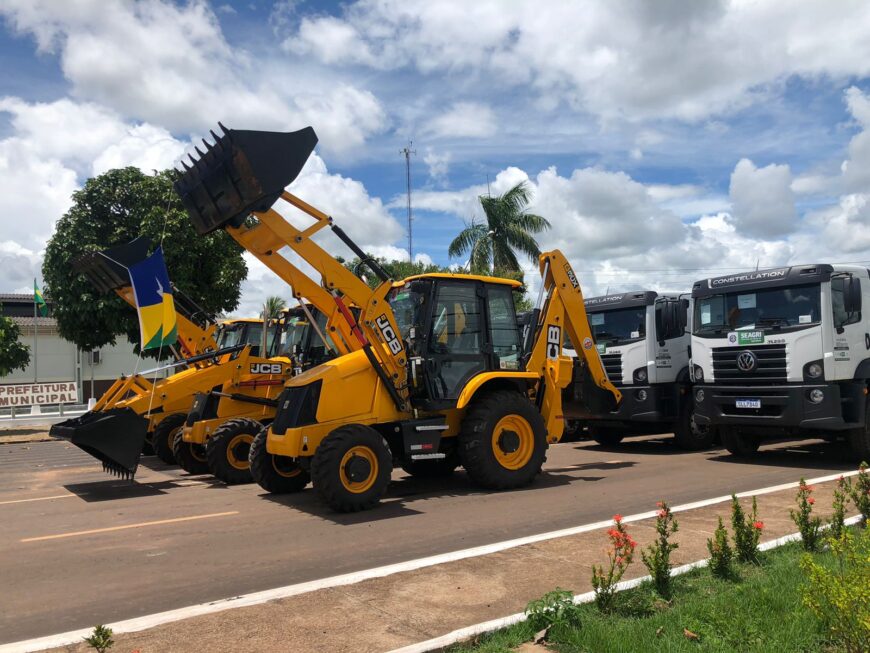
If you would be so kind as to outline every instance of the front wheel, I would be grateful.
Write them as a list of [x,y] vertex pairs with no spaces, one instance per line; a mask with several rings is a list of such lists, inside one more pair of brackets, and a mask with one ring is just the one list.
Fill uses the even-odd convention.
[[761,442],[761,437],[754,435],[749,435],[741,434],[732,429],[723,429],[721,436],[723,444],[728,451],[732,454],[739,457],[749,457],[756,454]]
[[251,476],[263,489],[271,493],[277,494],[299,492],[308,484],[310,477],[307,471],[303,469],[289,457],[271,454],[267,451],[266,446],[268,427],[264,426],[254,438],[250,446],[249,461]]
[[675,426],[674,433],[676,444],[681,448],[688,451],[698,451],[712,447],[715,436],[715,429],[707,425],[701,425],[695,421],[693,406],[691,400],[686,400],[682,409],[679,420]]
[[248,418],[237,418],[227,420],[214,430],[206,445],[206,453],[209,469],[215,477],[227,484],[238,484],[249,483],[253,481],[249,459],[251,446],[258,433],[263,430],[263,426],[259,421]]
[[312,476],[314,487],[329,506],[338,512],[354,512],[374,507],[378,504],[390,481],[392,469],[392,457],[387,444],[378,432],[366,425],[351,424],[335,428],[318,446],[312,460]]
[[209,470],[204,447],[200,444],[183,441],[183,429],[177,431],[173,444],[173,451],[174,457],[177,463],[182,469],[191,474],[206,474]]
[[521,393],[509,391],[494,391],[475,399],[469,408],[462,423],[459,438],[459,451],[460,459],[470,478],[479,486],[497,490],[518,488],[530,484],[539,473],[546,459],[547,435],[545,423],[537,408]]
[[183,428],[188,415],[181,413],[175,413],[167,416],[158,424],[154,430],[153,444],[154,450],[159,459],[165,463],[170,464],[176,464],[176,461],[173,449],[175,437]]

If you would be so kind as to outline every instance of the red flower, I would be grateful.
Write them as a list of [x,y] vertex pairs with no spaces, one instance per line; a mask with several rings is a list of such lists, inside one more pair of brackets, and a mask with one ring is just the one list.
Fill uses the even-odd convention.
[[623,558],[618,556],[615,561],[617,565],[622,565],[624,561],[624,559]]
[[613,517],[613,521],[617,523],[618,525],[622,520],[622,516],[618,514],[615,514]]
[[662,501],[658,501],[656,504],[657,507],[659,508],[663,508],[663,503]]
[[815,503],[815,499],[811,497],[807,499],[808,504],[812,505]]
[[667,514],[665,510],[661,509],[663,510],[659,510],[657,513],[658,518],[664,519],[665,518]]
[[763,529],[764,525],[762,521],[755,521],[753,525],[755,529],[759,530],[759,531]]

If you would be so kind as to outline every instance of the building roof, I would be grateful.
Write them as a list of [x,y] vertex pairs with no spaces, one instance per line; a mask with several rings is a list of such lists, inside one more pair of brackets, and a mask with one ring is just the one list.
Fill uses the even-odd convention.
[[31,316],[26,317],[16,316],[11,316],[10,319],[20,326],[32,327],[34,323],[34,319],[39,327],[56,327],[57,323],[55,317],[37,317],[35,318]]

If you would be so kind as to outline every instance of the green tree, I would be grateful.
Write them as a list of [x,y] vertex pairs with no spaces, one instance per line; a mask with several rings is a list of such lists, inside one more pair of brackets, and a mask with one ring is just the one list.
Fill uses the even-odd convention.
[[30,348],[19,341],[20,331],[19,327],[10,317],[0,316],[0,377],[5,377],[17,369],[24,370],[30,361]]
[[155,243],[162,242],[169,275],[174,284],[207,311],[217,313],[233,310],[238,306],[241,282],[248,274],[241,248],[222,230],[203,237],[196,234],[172,186],[172,170],[149,175],[134,167],[113,170],[88,180],[82,189],[73,194],[73,206],[57,223],[55,232],[49,241],[43,265],[43,275],[53,301],[53,314],[56,318],[60,335],[87,351],[115,342],[118,335],[126,335],[131,343],[139,343],[139,329],[136,314],[118,296],[99,293],[85,278],[72,269],[71,262],[83,252],[100,250],[128,242],[139,236],[148,236]]
[[[415,275],[435,273],[448,273],[453,271],[446,267],[418,261],[412,262],[404,260],[388,260],[384,258],[376,257],[377,261],[393,280],[399,280]],[[356,258],[348,261],[338,255],[337,260],[356,274],[364,276],[367,284],[373,288],[381,282],[367,266],[360,266],[360,259]]]
[[488,274],[521,270],[517,255],[518,251],[536,262],[541,252],[533,235],[550,228],[550,222],[543,217],[527,212],[531,191],[526,181],[519,183],[500,196],[480,196],[479,200],[485,216],[485,222],[478,222],[474,220],[461,231],[449,246],[448,253],[451,257],[468,256],[470,272],[477,274]]
[[260,317],[267,320],[277,319],[282,311],[286,308],[286,301],[282,298],[278,296],[268,296],[264,304],[264,311],[262,311]]

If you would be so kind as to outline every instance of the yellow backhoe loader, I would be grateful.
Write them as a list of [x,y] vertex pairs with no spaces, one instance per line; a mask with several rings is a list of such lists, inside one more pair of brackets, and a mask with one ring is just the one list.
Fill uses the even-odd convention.
[[[427,274],[395,282],[327,216],[284,189],[299,173],[318,140],[312,128],[286,133],[220,129],[224,131],[179,176],[174,184],[196,229],[202,235],[222,227],[247,248],[249,243],[278,271],[284,247],[302,258],[320,274],[361,348],[290,378],[280,396],[274,421],[257,435],[250,448],[251,471],[256,481],[269,492],[299,492],[311,479],[317,492],[336,511],[354,511],[373,507],[383,496],[396,463],[415,473],[447,473],[460,463],[475,483],[493,489],[516,488],[530,483],[541,470],[549,443],[559,442],[573,401],[595,402],[612,409],[623,398],[607,377],[590,332],[577,277],[559,250],[540,255],[541,287],[533,317],[523,334],[517,323],[512,294],[519,284],[510,280],[471,275]],[[316,233],[328,227],[381,281],[374,290],[311,239]],[[314,222],[300,230],[271,207],[278,199],[312,217]],[[574,360],[562,352],[566,334],[580,346]],[[360,309],[358,320],[346,309],[350,304]]]
[[290,374],[297,374],[336,355],[337,349],[326,334],[326,317],[314,307],[304,304],[284,311],[274,327],[275,332],[269,347],[269,361],[237,379],[228,379],[222,386],[207,393],[197,394],[182,431],[175,436],[174,447],[175,459],[182,468],[191,473],[197,474],[209,472],[227,484],[252,482],[248,459],[250,445],[257,433],[274,418],[278,396]]
[[[196,393],[206,392],[244,374],[267,360],[259,355],[263,328],[261,320],[235,320],[216,326],[206,314],[182,294],[174,290],[179,335],[178,348],[171,348],[178,358],[173,362],[118,378],[96,403],[93,409],[81,416],[53,425],[49,431],[52,436],[68,440],[102,462],[105,470],[120,476],[132,478],[137,470],[141,453],[148,443],[164,462],[174,463],[172,446],[177,433],[182,429]],[[84,274],[99,290],[116,293],[135,308],[128,271],[129,266],[147,256],[149,242],[138,239],[130,244],[99,252],[85,254],[74,262],[75,269]],[[166,378],[156,379],[158,372],[185,368]]]

